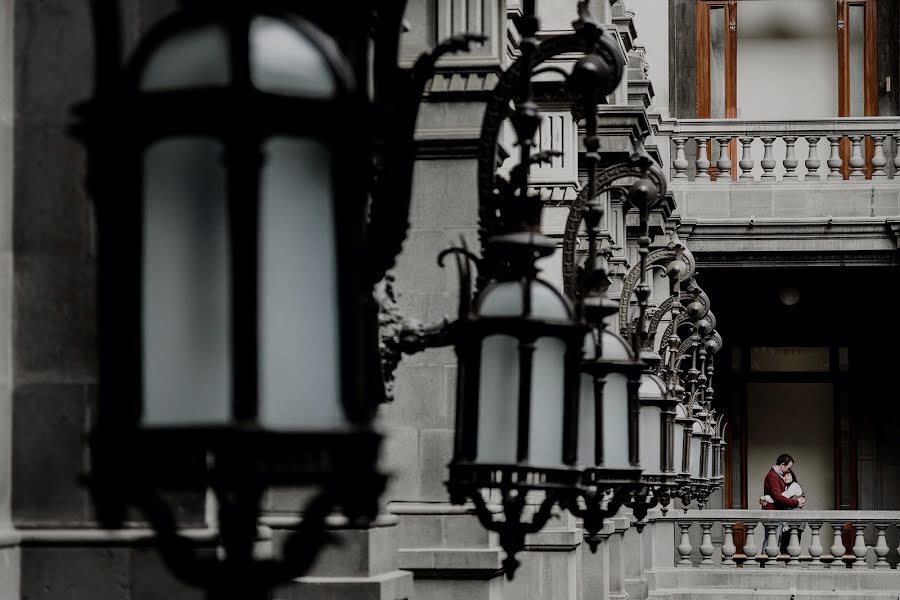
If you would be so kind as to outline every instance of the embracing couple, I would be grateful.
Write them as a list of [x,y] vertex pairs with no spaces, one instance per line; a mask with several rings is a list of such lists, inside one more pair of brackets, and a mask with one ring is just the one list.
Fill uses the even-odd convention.
[[760,504],[764,510],[787,510],[797,508],[802,508],[805,504],[806,498],[793,470],[794,462],[793,458],[787,454],[781,454],[766,475],[764,482],[764,495],[760,497]]

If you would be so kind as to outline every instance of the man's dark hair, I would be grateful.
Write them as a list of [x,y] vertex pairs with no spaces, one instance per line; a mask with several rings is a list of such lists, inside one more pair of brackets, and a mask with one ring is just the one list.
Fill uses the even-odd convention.
[[775,465],[787,465],[795,460],[788,454],[780,454],[776,460]]

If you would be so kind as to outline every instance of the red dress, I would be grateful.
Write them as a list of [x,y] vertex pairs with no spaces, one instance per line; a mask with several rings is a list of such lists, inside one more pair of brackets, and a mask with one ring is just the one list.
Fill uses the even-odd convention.
[[775,503],[766,503],[762,508],[765,510],[781,510],[799,507],[799,499],[783,497],[783,493],[787,485],[775,470],[771,467],[764,480],[764,494],[771,496]]

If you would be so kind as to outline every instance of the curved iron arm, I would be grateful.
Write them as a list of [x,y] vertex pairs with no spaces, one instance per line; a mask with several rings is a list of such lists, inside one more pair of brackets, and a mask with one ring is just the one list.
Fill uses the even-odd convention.
[[[562,258],[564,291],[571,300],[577,301],[580,296],[576,259],[576,249],[578,234],[583,217],[583,208],[589,200],[589,186],[585,186],[573,202],[569,212],[564,232]],[[646,155],[634,154],[627,161],[609,167],[599,172],[596,177],[595,184],[598,195],[618,187],[622,187],[622,194],[626,191],[623,186],[614,186],[615,182],[628,177],[639,178],[646,174],[660,190],[665,190],[665,177],[655,169],[646,170]]]
[[376,139],[375,178],[371,191],[371,202],[367,238],[362,253],[367,281],[371,286],[381,280],[393,265],[402,248],[409,226],[409,214],[416,149],[415,126],[425,86],[434,73],[438,60],[446,54],[467,51],[472,44],[485,42],[488,38],[481,34],[466,33],[454,36],[441,42],[432,50],[421,55],[410,70],[397,66],[400,31],[406,0],[394,0],[381,5],[375,35],[374,71],[376,113],[380,113],[378,134]]

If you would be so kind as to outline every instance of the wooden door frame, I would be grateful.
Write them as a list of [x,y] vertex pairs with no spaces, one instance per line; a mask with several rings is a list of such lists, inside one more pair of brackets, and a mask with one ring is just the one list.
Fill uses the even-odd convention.
[[[696,24],[695,28],[697,65],[696,110],[697,118],[711,118],[710,52],[709,10],[713,7],[720,7],[725,9],[725,118],[731,119],[736,118],[737,74],[736,64],[737,50],[736,36],[737,18],[737,0],[697,0],[695,11]],[[732,139],[729,146],[729,155],[732,159],[731,176],[733,180],[737,179],[736,140]],[[718,171],[710,155],[710,173],[715,179],[718,175]],[[711,154],[712,144],[707,145]]]
[[[864,72],[863,76],[864,88],[864,116],[878,116],[877,57],[876,45],[877,33],[877,13],[876,0],[837,0],[837,20],[836,27],[838,47],[838,117],[850,117],[850,68],[849,45],[849,14],[851,5],[864,6]],[[849,178],[850,170],[848,162],[851,152],[849,139],[843,138],[840,144],[840,151],[842,159],[842,173],[845,180]],[[872,170],[870,160],[874,153],[874,146],[870,137],[867,137],[865,147],[866,169],[866,177],[870,179]]]
[[[725,51],[725,118],[737,118],[737,0],[696,0],[695,11],[696,62],[696,118],[710,118],[711,110],[709,45],[710,41],[709,16],[711,7],[721,7],[725,9],[726,28]],[[864,116],[878,116],[877,48],[877,0],[835,0],[837,14],[836,31],[838,46],[838,98],[837,117],[850,116],[849,32],[849,14],[851,5],[865,6],[864,47]],[[843,162],[842,170],[845,180],[849,177],[850,142],[845,137],[839,146]],[[867,138],[865,148],[867,177],[872,176],[870,160],[875,151],[871,139]],[[732,159],[732,178],[737,179],[737,140],[731,140],[730,155]],[[710,166],[710,173],[716,175],[715,163]]]
[[[840,509],[840,486],[841,480],[840,433],[838,389],[845,375],[839,372],[839,366],[836,362],[839,345],[829,346],[830,368],[828,372],[752,372],[750,368],[750,355],[752,347],[762,347],[758,344],[746,344],[741,346],[741,371],[736,378],[735,382],[739,387],[743,400],[741,404],[742,431],[741,448],[741,458],[742,508],[752,509],[756,507],[749,505],[748,484],[748,442],[750,433],[748,416],[749,397],[748,388],[750,383],[830,383],[833,389],[832,400],[832,412],[835,423],[832,429],[832,446],[834,453],[834,499],[835,509]],[[855,452],[852,442],[848,458],[850,485],[851,507],[857,506],[856,489],[858,485],[855,464]],[[732,475],[730,471],[726,480]]]

